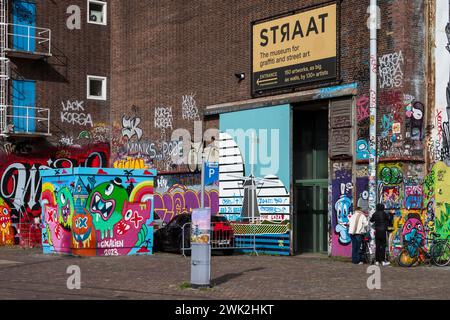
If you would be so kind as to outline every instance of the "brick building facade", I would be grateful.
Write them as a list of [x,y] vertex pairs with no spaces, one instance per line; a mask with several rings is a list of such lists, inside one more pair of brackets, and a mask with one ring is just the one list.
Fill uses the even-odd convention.
[[[34,164],[34,156],[42,166],[48,158],[59,167],[58,159],[67,158],[77,165],[95,166],[101,164],[119,168],[156,168],[158,172],[155,200],[155,212],[163,221],[199,206],[200,175],[196,161],[202,153],[203,145],[209,161],[219,161],[221,175],[218,181],[207,187],[207,202],[214,210],[234,221],[252,214],[245,207],[251,200],[251,193],[244,186],[251,173],[256,177],[257,205],[256,216],[260,217],[257,246],[268,253],[293,254],[300,252],[327,252],[332,255],[350,255],[347,220],[357,205],[367,209],[368,186],[369,94],[369,32],[367,25],[369,1],[269,1],[263,0],[218,2],[210,0],[155,2],[108,0],[107,5],[107,25],[86,23],[87,1],[45,1],[36,2],[36,25],[52,29],[51,56],[36,60],[11,58],[12,78],[36,80],[36,105],[51,108],[50,137],[22,137],[6,136],[2,142],[5,150],[0,173],[9,178],[7,167],[12,163]],[[435,128],[434,85],[435,67],[432,48],[436,10],[434,1],[380,1],[381,25],[378,42],[379,67],[378,128],[378,199],[396,212],[395,229],[391,236],[390,249],[395,252],[409,222],[420,223],[428,233],[434,228],[436,205],[434,195],[433,165],[447,159],[438,147],[430,148],[430,142],[436,134],[441,146],[446,137],[432,132]],[[321,81],[307,81],[282,88],[254,90],[254,27],[299,14],[307,14],[336,5],[336,76]],[[107,77],[106,101],[91,100],[86,97],[87,75]],[[81,29],[69,30],[66,24],[72,13],[66,10],[71,4],[81,7]],[[93,121],[80,125],[63,120],[64,104],[69,111],[91,116]],[[225,132],[256,130],[257,144],[249,133],[242,142]],[[7,187],[1,194],[12,207],[14,195]],[[191,137],[181,139],[178,129],[186,129]],[[256,164],[250,165],[250,158],[255,156],[250,150],[256,144]],[[52,152],[44,157],[40,145]],[[313,47],[314,54],[321,51],[320,47]]]

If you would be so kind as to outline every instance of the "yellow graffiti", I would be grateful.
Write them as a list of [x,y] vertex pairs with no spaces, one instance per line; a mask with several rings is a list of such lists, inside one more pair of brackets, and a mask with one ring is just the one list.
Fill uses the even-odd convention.
[[125,160],[117,160],[113,163],[113,167],[115,168],[122,169],[149,169],[149,166],[145,164],[145,160],[141,158],[126,157],[128,158]]

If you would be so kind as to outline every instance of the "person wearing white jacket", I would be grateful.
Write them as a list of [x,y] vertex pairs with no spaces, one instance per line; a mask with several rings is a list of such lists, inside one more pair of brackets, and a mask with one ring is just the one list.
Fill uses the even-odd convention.
[[362,211],[360,207],[357,207],[354,213],[351,217],[349,221],[349,232],[352,242],[352,263],[357,264],[364,264],[361,260],[361,250],[362,238],[364,234],[368,231],[369,225],[369,221],[366,216],[364,212]]

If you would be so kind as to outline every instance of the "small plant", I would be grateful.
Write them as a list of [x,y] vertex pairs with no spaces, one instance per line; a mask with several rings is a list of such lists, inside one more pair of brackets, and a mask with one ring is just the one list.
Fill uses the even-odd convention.
[[180,289],[186,289],[190,288],[190,284],[188,282],[184,282],[180,285]]

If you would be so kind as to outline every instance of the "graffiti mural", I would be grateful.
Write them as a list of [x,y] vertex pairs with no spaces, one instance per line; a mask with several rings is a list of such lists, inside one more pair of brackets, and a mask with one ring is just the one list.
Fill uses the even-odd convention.
[[[435,164],[430,175],[432,176],[427,183],[430,184],[434,182],[433,190],[431,189],[431,196],[434,203],[435,228],[436,232],[440,234],[444,237],[450,236],[450,168],[445,163],[440,161]],[[432,208],[433,202],[428,205]],[[427,190],[430,190],[430,187],[428,186]]]
[[450,166],[450,127],[449,123],[450,117],[450,19],[449,14],[450,10],[448,1],[436,1],[436,8],[435,48],[434,50],[435,60],[435,100],[434,121],[430,139],[429,148],[433,156],[432,160],[437,161],[443,161]]
[[[224,215],[230,220],[238,222],[243,221],[247,222],[252,221],[249,217],[256,217],[253,222],[262,231],[257,237],[256,242],[262,246],[258,251],[279,254],[289,254],[289,235],[291,213],[290,206],[290,168],[289,164],[290,152],[288,145],[280,141],[289,141],[290,115],[290,105],[285,105],[220,114],[219,157],[219,214]],[[274,230],[281,226],[284,233],[269,234],[267,230]],[[256,209],[252,212],[250,203]]]
[[403,69],[404,59],[402,51],[399,51],[381,56],[379,59],[379,68],[380,86],[382,89],[387,88],[395,88],[403,86]]
[[41,172],[43,182],[42,201],[43,205],[42,216],[44,227],[42,238],[44,253],[63,253],[67,254],[109,256],[136,254],[151,254],[153,243],[153,230],[154,188],[153,179],[156,175],[156,171],[142,170],[132,170],[76,168],[62,170],[47,169]]
[[369,180],[367,176],[363,177],[357,177],[356,180],[356,205],[366,212],[369,212],[369,194],[368,190]]
[[[16,235],[19,234],[23,237],[26,236],[38,240],[41,236],[40,228],[34,226],[36,222],[35,218],[40,218],[42,209],[40,201],[42,189],[42,179],[40,175],[40,169],[52,168],[62,172],[65,169],[76,167],[94,167],[107,166],[109,159],[109,146],[106,144],[99,144],[95,146],[87,147],[82,149],[66,147],[64,149],[50,146],[45,148],[45,152],[35,146],[28,148],[29,153],[26,156],[20,153],[12,153],[7,156],[0,158],[0,197],[7,204],[10,209],[12,226]],[[18,244],[19,239],[17,236],[14,244]]]
[[378,166],[378,177],[380,197],[379,198],[385,205],[385,209],[398,209],[402,208],[402,202],[403,196],[402,192],[403,182],[403,178],[402,163],[397,163],[391,164],[383,163]]
[[341,169],[334,172],[334,176],[332,182],[332,201],[333,205],[332,208],[333,212],[332,216],[333,232],[333,240],[332,249],[333,255],[348,256],[349,254],[348,248],[351,241],[348,228],[349,221],[353,213],[353,188],[351,170],[345,169]]
[[0,246],[3,245],[13,245],[14,243],[14,231],[12,227],[11,213],[11,209],[5,201],[1,198],[0,199]]
[[[166,222],[170,221],[175,216],[179,214],[186,213],[191,214],[194,209],[201,207],[201,188],[200,184],[193,186],[192,185],[188,187],[180,184],[175,184],[167,189],[158,187],[154,196],[155,214],[161,219]],[[210,187],[206,189],[204,197],[205,207],[210,207],[213,215],[218,214],[219,193],[217,189]]]
[[71,101],[69,100],[65,102],[61,102],[62,106],[62,109],[60,113],[60,119],[62,124],[67,124],[83,126],[87,126],[94,127],[93,122],[91,114],[85,111],[84,101],[77,101],[79,100]]

